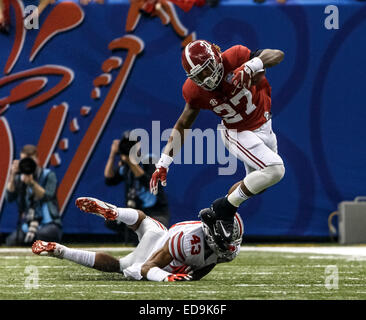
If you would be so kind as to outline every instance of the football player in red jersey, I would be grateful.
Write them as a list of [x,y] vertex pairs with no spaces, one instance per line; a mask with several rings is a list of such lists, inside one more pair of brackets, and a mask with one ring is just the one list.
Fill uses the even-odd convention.
[[[265,49],[252,52],[247,47],[240,45],[234,46],[223,52],[216,45],[204,40],[195,40],[188,44],[182,51],[182,64],[188,78],[183,85],[183,96],[186,102],[185,108],[175,124],[174,129],[162,154],[150,182],[150,191],[156,194],[159,180],[165,187],[168,168],[173,161],[174,153],[178,151],[177,145],[182,146],[184,141],[184,130],[191,127],[201,109],[209,109],[222,118],[221,130],[221,136],[227,149],[245,163],[246,176],[232,187],[229,195],[214,201],[211,207],[213,211],[208,215],[200,217],[209,224],[217,220],[223,221],[223,227],[227,224],[230,229],[235,212],[240,204],[256,194],[279,182],[283,178],[285,171],[283,162],[277,151],[277,141],[271,125],[271,88],[264,74],[266,69],[280,63],[284,57],[284,53],[280,50]],[[231,230],[227,230],[229,235]]]
[[[38,240],[32,245],[32,252],[39,255],[46,255],[68,260],[84,266],[107,272],[123,273],[127,278],[137,280],[146,279],[152,281],[176,281],[199,280],[213,269],[216,264],[231,261],[239,254],[244,228],[243,222],[237,213],[234,218],[232,238],[227,239],[219,232],[214,233],[203,221],[186,221],[174,224],[169,230],[156,220],[145,215],[142,211],[130,208],[118,208],[113,205],[94,198],[82,197],[76,200],[77,207],[83,211],[98,215],[108,220],[116,220],[125,224],[135,231],[139,239],[139,243],[133,252],[122,258],[118,259],[105,253],[70,248],[54,242],[46,242]],[[211,208],[205,208],[201,212],[210,212]],[[222,230],[218,224],[218,231]]]

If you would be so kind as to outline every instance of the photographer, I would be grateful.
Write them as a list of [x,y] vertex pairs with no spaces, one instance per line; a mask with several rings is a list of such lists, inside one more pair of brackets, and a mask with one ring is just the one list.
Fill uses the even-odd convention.
[[[116,185],[123,181],[125,184],[125,195],[126,207],[143,210],[149,216],[157,220],[168,227],[170,216],[166,195],[161,188],[156,196],[149,192],[150,177],[156,169],[153,163],[151,155],[144,155],[150,159],[146,164],[134,164],[138,161],[133,161],[129,154],[132,147],[138,142],[129,140],[130,131],[123,132],[121,140],[117,139],[113,141],[109,157],[104,170],[105,181],[107,185]],[[107,227],[125,235],[125,242],[131,237],[136,242],[135,234],[128,229],[122,224],[112,221],[106,221]],[[118,166],[114,167],[115,158],[118,157]]]
[[19,216],[17,229],[6,238],[6,245],[10,246],[19,245],[31,245],[36,239],[47,241],[60,241],[62,233],[61,226],[61,221],[58,209],[56,194],[57,179],[55,173],[45,168],[38,167],[37,147],[30,145],[25,145],[22,149],[20,155],[20,160],[14,160],[12,166],[6,192],[6,200],[9,202],[16,201],[18,206]]

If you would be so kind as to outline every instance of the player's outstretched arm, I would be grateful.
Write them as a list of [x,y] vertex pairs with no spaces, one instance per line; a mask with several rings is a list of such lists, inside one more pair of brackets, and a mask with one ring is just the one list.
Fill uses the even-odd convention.
[[[280,63],[284,58],[284,52],[280,50],[274,49],[266,49],[262,50],[259,50],[254,53],[254,57],[246,62],[239,68],[234,71],[234,75],[232,79],[232,83],[236,86],[244,86],[249,89],[251,85],[258,83],[265,72],[265,69],[272,67]],[[256,76],[260,76],[258,77],[255,79]]]
[[142,265],[141,270],[141,275],[148,280],[153,281],[183,281],[192,280],[191,276],[187,274],[173,274],[166,271],[162,269],[170,263],[173,259],[169,251],[168,240],[162,248],[156,252]]
[[261,59],[263,64],[263,68],[269,68],[274,66],[280,63],[284,58],[284,52],[280,50],[276,49],[265,49],[260,53],[261,54],[257,57]]
[[185,137],[185,130],[190,128],[197,117],[200,109],[194,109],[187,103],[182,113],[175,124],[173,130],[166,146],[164,149],[163,153],[168,155],[173,158],[175,154],[178,153],[183,145]]
[[158,183],[160,179],[162,185],[166,187],[166,179],[168,168],[173,161],[174,155],[178,153],[183,145],[185,137],[185,130],[190,128],[197,117],[200,110],[191,108],[187,103],[181,115],[178,119],[174,127],[162,154],[160,159],[156,165],[156,171],[154,172],[150,181],[150,192],[157,195],[158,187]]

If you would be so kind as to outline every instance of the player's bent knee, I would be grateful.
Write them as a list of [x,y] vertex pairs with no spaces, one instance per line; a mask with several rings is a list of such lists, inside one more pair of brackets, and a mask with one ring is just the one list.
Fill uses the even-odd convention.
[[141,210],[137,210],[139,215],[139,220],[141,220],[142,221],[145,217],[146,219],[146,214],[142,211]]
[[166,231],[167,230],[162,227],[153,219],[148,216],[145,216],[145,217],[141,222],[138,227],[135,231],[138,236],[139,241],[141,241],[141,239],[147,231],[151,231],[158,234],[162,234],[166,232]]
[[247,188],[252,194],[256,194],[277,183],[282,179],[285,173],[285,169],[283,164],[277,164],[279,165],[274,165],[266,167],[263,169],[254,171],[248,175],[244,179],[244,184]]
[[144,212],[140,210],[136,210],[138,213],[138,218],[136,223],[132,225],[127,226],[134,231],[136,231],[139,227],[142,221],[147,217],[145,213]]
[[285,172],[285,168],[283,164],[279,164],[281,165],[277,165],[269,166],[268,169],[270,169],[271,181],[272,179],[273,184],[278,183],[284,176]]

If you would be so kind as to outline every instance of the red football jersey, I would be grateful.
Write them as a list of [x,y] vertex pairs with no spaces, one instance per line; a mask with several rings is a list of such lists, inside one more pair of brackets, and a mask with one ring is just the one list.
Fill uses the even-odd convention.
[[250,50],[244,46],[236,45],[223,52],[222,55],[224,69],[224,73],[222,81],[216,89],[212,91],[208,91],[195,84],[191,79],[187,79],[182,88],[184,100],[193,108],[198,109],[208,109],[212,111],[222,118],[224,125],[229,129],[236,129],[237,131],[254,130],[258,128],[262,125],[270,118],[271,100],[271,88],[265,76],[257,85],[252,85],[249,89],[245,88],[237,88],[230,82],[233,76],[233,72],[250,59]]

